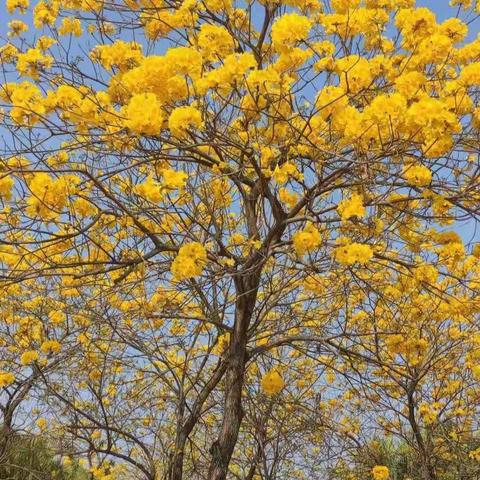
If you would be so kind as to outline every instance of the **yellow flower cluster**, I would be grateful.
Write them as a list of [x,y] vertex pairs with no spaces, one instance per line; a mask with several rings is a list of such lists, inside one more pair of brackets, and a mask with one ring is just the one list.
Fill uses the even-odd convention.
[[296,13],[288,13],[278,18],[273,24],[271,34],[273,47],[278,53],[287,53],[299,43],[306,40],[312,26],[312,21],[307,17],[299,15]]
[[58,33],[61,35],[66,35],[71,34],[76,37],[80,37],[82,34],[82,26],[81,21],[77,18],[71,17],[67,17],[62,20],[62,23],[58,29]]
[[17,37],[21,35],[23,33],[28,31],[28,25],[24,22],[20,20],[13,20],[8,23],[9,30],[8,35],[10,37]]
[[6,387],[10,385],[15,381],[15,377],[12,373],[3,371],[0,371],[0,388],[2,388]]
[[285,384],[284,380],[280,374],[276,369],[272,369],[263,376],[261,381],[261,385],[263,392],[269,396],[273,396],[277,394],[284,388]]
[[469,457],[470,458],[475,460],[479,462],[480,462],[480,447],[476,448],[478,449],[472,450],[470,451],[468,455]]
[[50,68],[53,64],[53,58],[49,55],[44,55],[40,49],[32,48],[23,53],[18,54],[16,67],[20,75],[30,77],[36,80],[39,78],[39,73],[43,70]]
[[205,59],[211,61],[222,59],[234,52],[234,40],[225,27],[208,24],[202,24],[198,37],[198,46],[200,51]]
[[364,244],[355,242],[344,245],[338,247],[334,250],[334,254],[335,258],[340,264],[349,266],[353,265],[357,263],[363,265],[367,263],[372,259],[373,255],[373,251],[369,244]]
[[200,243],[196,242],[192,242],[182,246],[179,250],[178,254],[172,263],[171,268],[171,272],[175,280],[179,281],[192,278],[200,275],[204,269],[207,259],[207,253],[205,247]]
[[353,193],[350,197],[341,201],[336,209],[343,220],[347,220],[353,217],[357,217],[359,218],[365,216],[366,212],[364,205],[364,200],[362,194]]
[[162,176],[162,180],[163,186],[167,189],[180,189],[184,187],[188,176],[185,172],[181,171],[177,171],[172,169],[165,169],[161,171]]
[[169,129],[173,136],[180,138],[185,138],[187,135],[189,130],[201,129],[203,124],[201,114],[199,110],[192,106],[182,106],[174,109],[171,113],[168,122]]
[[39,119],[39,115],[45,114],[45,108],[42,102],[43,98],[40,89],[31,82],[26,81],[18,84],[11,83],[4,85],[4,92],[0,91],[0,98],[12,104],[10,115],[14,123],[18,125],[33,126]]
[[418,365],[422,360],[429,347],[428,341],[423,338],[410,338],[400,334],[395,334],[393,335],[389,335],[385,341],[388,350],[392,353],[401,355],[413,366]]
[[286,182],[291,177],[299,180],[303,177],[298,170],[296,165],[292,162],[286,162],[280,166],[278,164],[275,168],[273,172],[273,177],[277,183],[282,184]]
[[40,0],[35,6],[33,12],[33,21],[35,28],[39,29],[46,25],[52,26],[55,22],[58,16],[60,7],[59,2],[52,0],[53,1],[44,0]]
[[120,72],[124,72],[138,66],[140,64],[142,57],[142,46],[136,42],[127,42],[120,40],[118,40],[112,44],[97,46],[91,53],[90,55],[92,59],[97,61],[106,69],[118,68]]
[[18,9],[21,13],[25,13],[29,6],[29,0],[6,0],[6,8],[8,13],[11,14],[15,13]]
[[17,48],[13,44],[9,43],[6,44],[0,47],[0,64],[13,63],[16,59],[18,55],[19,52]]
[[71,175],[65,175],[56,179],[44,172],[36,172],[28,184],[31,194],[28,200],[27,214],[33,217],[38,216],[45,220],[54,220],[60,215],[66,204],[69,196],[75,194],[79,181],[78,177]]
[[12,190],[14,183],[14,181],[12,177],[7,174],[8,175],[2,174],[5,175],[0,177],[0,199],[9,200],[11,199],[12,195]]
[[41,344],[40,348],[42,352],[46,354],[53,353],[59,353],[61,349],[61,345],[58,341],[54,340],[46,340]]
[[[195,23],[198,18],[198,14],[196,11],[197,2],[194,0],[183,0],[178,8],[172,12],[167,10],[162,4],[162,8],[157,11],[153,14],[148,11],[141,15],[143,21],[146,37],[152,40],[156,40],[167,34],[173,29],[178,29],[190,26],[190,27],[194,27]],[[146,5],[150,11],[152,3]]]
[[390,473],[388,467],[381,465],[377,465],[373,467],[372,472],[371,471],[374,480],[388,480],[390,475]]
[[133,95],[129,103],[122,111],[125,118],[125,126],[133,133],[140,135],[158,135],[162,128],[164,117],[161,106],[153,92]]
[[423,403],[419,405],[418,411],[426,425],[430,425],[436,422],[438,418],[441,407],[438,403],[429,404]]
[[339,59],[335,64],[335,70],[339,77],[340,81],[340,87],[346,92],[357,93],[363,89],[367,88],[373,80],[373,75],[370,64],[368,60],[358,55],[352,55]]
[[30,364],[37,360],[38,360],[39,356],[38,352],[33,350],[31,351],[27,351],[22,354],[20,360],[21,364],[25,366]]
[[301,256],[318,248],[322,241],[320,233],[314,225],[309,223],[304,230],[294,233],[292,239],[294,248],[297,254]]
[[407,181],[409,185],[418,186],[420,187],[429,185],[432,178],[432,174],[431,170],[423,165],[406,165],[403,170],[403,176]]

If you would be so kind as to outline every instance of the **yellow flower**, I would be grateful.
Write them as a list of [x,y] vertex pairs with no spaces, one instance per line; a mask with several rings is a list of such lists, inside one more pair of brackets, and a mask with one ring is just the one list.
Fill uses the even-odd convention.
[[45,25],[53,25],[55,22],[59,12],[60,3],[55,1],[51,1],[40,0],[35,6],[33,12],[33,21],[35,28],[40,29]]
[[261,385],[262,389],[267,395],[272,396],[277,394],[283,389],[285,385],[284,381],[282,377],[277,370],[273,369],[264,375],[261,381]]
[[0,199],[10,200],[12,196],[11,191],[13,187],[14,183],[14,181],[12,177],[7,175],[6,176],[0,177]]
[[404,177],[409,185],[418,186],[428,186],[430,183],[432,178],[432,174],[431,170],[426,167],[422,165],[406,165],[404,168],[402,173]]
[[187,135],[189,130],[200,129],[203,127],[201,112],[192,106],[184,106],[173,109],[168,121],[168,126],[173,136],[180,138],[185,138]]
[[81,22],[79,19],[71,17],[67,17],[63,19],[61,26],[58,29],[58,33],[61,35],[66,35],[71,34],[79,38],[82,34],[82,29]]
[[341,201],[338,206],[337,210],[343,220],[347,220],[353,217],[362,217],[366,214],[366,210],[363,204],[363,196],[354,192],[350,197]]
[[63,312],[59,311],[51,311],[48,315],[49,320],[53,323],[55,324],[59,324],[65,322],[66,320],[66,316]]
[[304,16],[299,15],[296,13],[288,13],[278,18],[273,24],[271,32],[272,43],[275,50],[280,53],[286,53],[296,46],[296,44],[307,39],[310,30],[312,26],[312,20]]
[[372,472],[372,473],[374,480],[387,480],[389,477],[389,471],[388,467],[384,466],[377,465],[373,467]]
[[126,42],[119,40],[111,44],[97,46],[90,54],[91,59],[97,61],[106,69],[117,68],[122,72],[132,69],[140,64],[142,57],[142,46],[135,42]]
[[472,374],[475,380],[480,380],[480,365],[476,365],[471,367]]
[[146,180],[146,181],[137,185],[133,189],[134,193],[144,198],[150,202],[154,203],[158,203],[162,200],[164,196],[161,184],[154,179],[152,175],[149,175]]
[[207,260],[207,254],[204,246],[197,242],[192,242],[184,245],[180,248],[177,256],[172,263],[171,268],[171,272],[175,280],[179,281],[195,277],[201,274]]
[[201,54],[208,60],[215,61],[221,58],[223,58],[233,53],[235,45],[232,37],[226,28],[222,26],[212,25],[207,23],[203,23],[200,29],[198,40],[198,44]]
[[48,55],[44,55],[40,49],[35,49],[31,48],[24,53],[18,54],[17,65],[17,69],[20,75],[24,76],[28,76],[36,80],[39,79],[39,72],[42,70],[47,69],[51,67],[53,63],[53,57]]
[[54,340],[46,340],[41,344],[40,348],[42,352],[46,354],[51,353],[56,353],[60,352],[61,348],[61,344],[58,341]]
[[8,386],[12,384],[15,380],[15,376],[11,373],[3,371],[0,371],[0,388],[3,388]]
[[48,423],[46,419],[44,418],[39,418],[36,422],[36,424],[40,430],[44,430],[47,426]]
[[6,8],[9,14],[13,14],[18,9],[21,13],[25,13],[29,6],[29,0],[6,0]]
[[357,93],[371,84],[372,80],[372,74],[369,62],[368,60],[358,55],[353,55],[341,58],[335,63],[335,69],[340,79],[340,85],[345,91],[349,91],[353,93]]
[[162,171],[163,186],[169,189],[180,189],[184,187],[188,176],[185,172],[173,170],[174,169],[166,169]]
[[304,230],[295,233],[292,238],[294,248],[296,252],[300,256],[312,251],[318,247],[321,243],[321,238],[320,234],[318,230],[313,224],[308,224]]
[[33,351],[27,351],[22,354],[20,359],[21,363],[21,364],[25,366],[30,364],[37,360],[38,360],[39,356],[38,352],[31,350]]
[[127,106],[122,109],[125,118],[124,123],[127,128],[134,133],[141,135],[158,135],[162,129],[163,119],[163,112],[155,94],[151,93],[142,93],[133,96]]
[[28,31],[28,25],[22,21],[20,20],[13,20],[8,23],[8,26],[10,30],[7,35],[10,37],[15,37],[19,36],[23,33]]
[[355,243],[351,243],[336,248],[334,251],[334,255],[337,261],[341,264],[350,266],[356,263],[363,265],[367,263],[372,259],[373,255],[373,251],[371,247],[367,244]]

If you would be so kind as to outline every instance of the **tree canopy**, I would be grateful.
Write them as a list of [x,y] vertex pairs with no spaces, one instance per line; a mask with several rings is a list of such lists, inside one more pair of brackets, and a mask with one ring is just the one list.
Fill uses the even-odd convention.
[[[480,245],[477,231],[480,205],[480,38],[476,38],[480,5],[471,0],[452,0],[447,20],[411,0],[34,0],[5,0],[8,25],[0,50],[0,135],[0,407],[5,438],[21,430],[49,436],[63,462],[79,461],[95,480],[277,480],[313,478],[323,480],[470,480],[480,474]],[[382,454],[378,438],[390,446],[391,457]],[[398,468],[397,455],[408,463]]]

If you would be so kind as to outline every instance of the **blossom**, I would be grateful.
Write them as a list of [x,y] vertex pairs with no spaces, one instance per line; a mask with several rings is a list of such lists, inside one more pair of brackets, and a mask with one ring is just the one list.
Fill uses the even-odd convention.
[[47,426],[48,423],[46,419],[42,417],[43,418],[39,418],[36,422],[36,424],[40,430],[44,430]]
[[12,177],[8,175],[3,175],[5,176],[0,176],[0,199],[10,200],[12,195],[11,193],[14,183],[14,181]]
[[55,22],[59,12],[59,2],[53,1],[44,0],[40,0],[35,6],[33,12],[33,22],[35,27],[39,29],[46,25],[53,25]]
[[9,14],[13,14],[18,9],[21,13],[25,13],[29,6],[29,0],[6,0],[6,7],[7,11]]
[[154,179],[152,175],[149,175],[146,181],[142,183],[137,184],[133,189],[134,193],[144,198],[150,202],[154,203],[158,203],[163,199],[164,195],[161,184]]
[[389,477],[390,472],[389,471],[388,467],[380,465],[373,466],[372,473],[374,480],[387,480]]
[[58,33],[61,35],[65,35],[72,34],[73,36],[80,37],[82,34],[82,30],[81,21],[77,18],[67,17],[62,20],[62,23],[58,29]]
[[17,61],[17,69],[20,75],[24,76],[28,76],[34,79],[38,79],[40,71],[51,67],[53,63],[53,58],[48,55],[44,55],[40,49],[36,49],[31,48],[24,53],[18,54]]
[[10,30],[8,33],[9,38],[10,37],[15,37],[19,36],[23,33],[28,31],[28,25],[24,22],[20,20],[13,20],[7,24]]
[[432,178],[432,174],[431,170],[426,167],[422,165],[406,165],[404,168],[402,173],[404,178],[406,179],[409,185],[422,187],[423,186],[428,186],[430,183]]
[[267,395],[272,396],[277,394],[283,389],[285,385],[284,381],[282,377],[276,369],[272,369],[263,376],[261,380],[261,385],[262,389]]
[[335,69],[339,76],[340,80],[340,87],[349,92],[356,93],[368,87],[372,81],[373,77],[371,70],[370,65],[368,60],[358,55],[352,55],[338,59],[335,64]]
[[37,360],[38,360],[39,356],[38,352],[31,350],[33,351],[28,351],[24,352],[21,356],[20,361],[22,365],[28,365],[32,363]]
[[273,25],[271,31],[272,43],[275,50],[280,53],[285,53],[292,49],[296,44],[307,39],[310,30],[312,26],[312,21],[308,17],[299,15],[296,13],[289,13],[283,15],[276,20]]
[[312,224],[308,224],[304,230],[296,232],[292,237],[294,249],[298,255],[303,255],[316,249],[321,243],[321,236],[317,228]]
[[175,280],[179,281],[192,278],[201,274],[206,263],[207,259],[207,255],[205,247],[198,242],[192,242],[184,245],[180,248],[178,254],[172,263],[171,267],[171,271]]
[[43,342],[42,343],[40,347],[41,351],[46,354],[51,353],[59,353],[61,349],[61,345],[58,341],[54,340],[47,340]]
[[203,23],[198,36],[198,42],[199,50],[206,59],[214,61],[227,56],[234,52],[234,42],[232,37],[225,27]]
[[0,388],[2,388],[6,387],[10,385],[15,381],[15,377],[12,373],[3,371],[0,371]]
[[334,251],[334,255],[336,260],[341,264],[350,266],[356,263],[363,265],[367,263],[371,260],[373,256],[373,251],[369,244],[355,243],[356,242],[337,247]]
[[187,173],[182,171],[178,171],[171,169],[166,169],[162,171],[163,186],[168,189],[180,189],[184,187],[186,183],[188,177]]
[[170,115],[168,122],[168,126],[173,136],[180,138],[185,138],[187,135],[189,130],[197,129],[201,129],[203,125],[202,121],[201,112],[192,106],[182,106],[174,109]]
[[127,106],[122,110],[125,117],[124,125],[131,131],[134,133],[142,135],[158,135],[162,129],[163,119],[163,113],[159,102],[154,93],[142,93],[133,96]]
[[122,72],[127,71],[139,65],[142,59],[142,46],[136,42],[127,42],[120,40],[118,40],[113,43],[108,45],[102,45],[98,46],[90,53],[90,57],[94,60],[98,61],[105,69],[117,68]]
[[350,197],[341,201],[337,207],[337,210],[343,220],[347,220],[353,217],[362,217],[366,214],[366,210],[363,204],[363,197],[361,194],[353,193]]

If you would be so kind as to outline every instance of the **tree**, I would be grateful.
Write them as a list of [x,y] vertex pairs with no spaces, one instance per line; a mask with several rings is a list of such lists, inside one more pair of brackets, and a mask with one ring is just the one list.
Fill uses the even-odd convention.
[[54,457],[53,451],[42,437],[29,436],[16,434],[9,438],[8,449],[2,453],[0,464],[0,472],[2,478],[14,480],[50,480],[54,478],[60,480],[88,480],[89,475],[79,464],[64,465],[60,464]]
[[[413,0],[258,1],[235,4],[229,0],[127,0],[120,2],[93,0],[6,0],[8,14],[26,14],[26,21],[12,19],[1,53],[4,148],[0,159],[2,331],[0,386],[7,405],[21,392],[18,404],[42,413],[40,428],[70,440],[75,455],[88,461],[94,478],[143,478],[148,479],[305,478],[327,472],[381,432],[406,441],[418,459],[422,480],[439,480],[443,459],[456,454],[463,437],[477,438],[480,366],[479,301],[480,245],[474,239],[479,211],[480,40],[470,40],[478,7],[462,0],[443,23],[428,8],[416,8]],[[389,477],[388,466],[380,464],[368,474],[379,480]],[[4,423],[12,430],[25,418],[18,413]],[[464,454],[480,459],[476,449]]]

